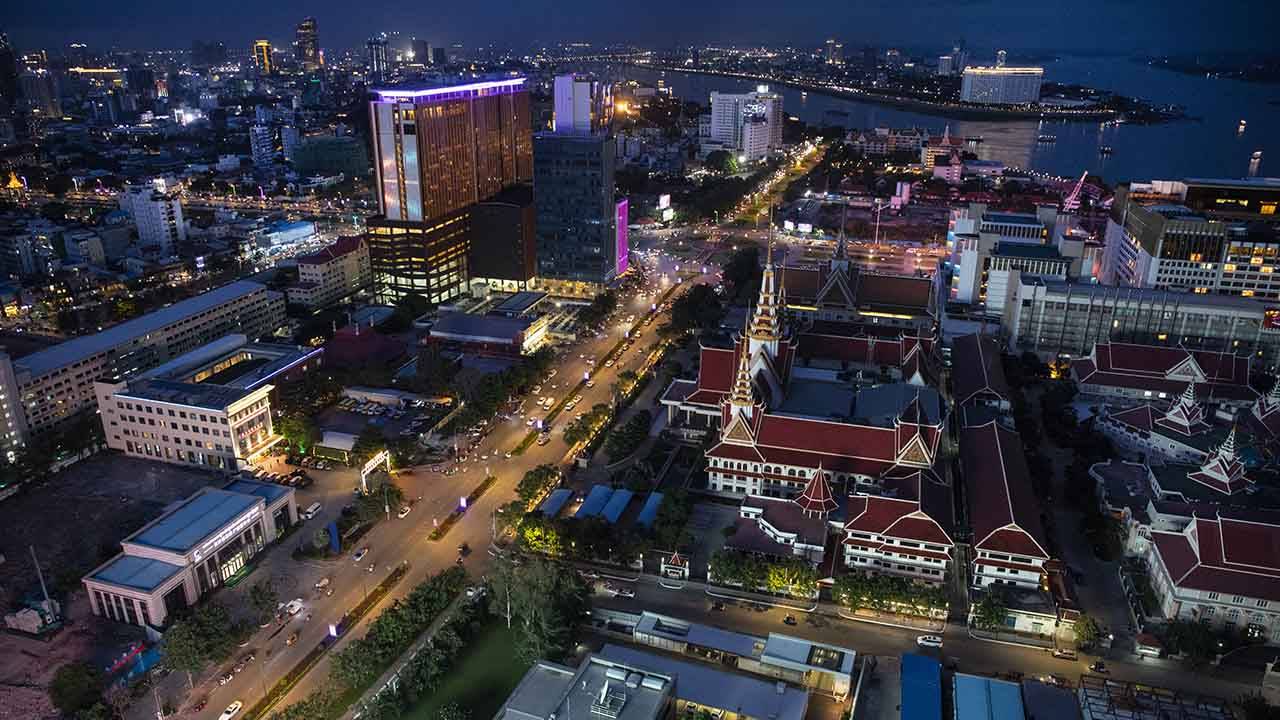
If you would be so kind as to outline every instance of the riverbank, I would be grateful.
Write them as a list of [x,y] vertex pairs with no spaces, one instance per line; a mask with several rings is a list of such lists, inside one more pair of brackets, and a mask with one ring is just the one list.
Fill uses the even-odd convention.
[[[884,95],[857,90],[844,90],[800,81],[733,72],[631,62],[621,64],[655,71],[714,76],[774,84],[839,99],[849,100],[926,113],[949,119],[1001,121],[1052,120],[1093,123],[1119,119],[1119,111],[1108,109],[1086,110],[1057,109],[1037,109],[1033,110],[944,103],[905,97]],[[1153,122],[1149,118],[1141,122]],[[1135,121],[1126,118],[1127,123]]]

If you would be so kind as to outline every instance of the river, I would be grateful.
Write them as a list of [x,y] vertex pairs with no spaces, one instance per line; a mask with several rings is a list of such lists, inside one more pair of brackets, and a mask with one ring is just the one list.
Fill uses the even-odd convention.
[[[835,123],[851,128],[896,127],[923,127],[940,134],[948,124],[952,135],[984,138],[969,148],[981,158],[1002,161],[1008,165],[1072,178],[1087,170],[1108,182],[1193,177],[1246,177],[1253,151],[1264,152],[1258,175],[1265,175],[1269,166],[1280,171],[1280,86],[1185,75],[1152,67],[1123,58],[1065,57],[1046,65],[1046,80],[1087,85],[1135,96],[1160,104],[1171,103],[1185,107],[1189,119],[1154,125],[1104,126],[1096,122],[949,120],[938,116],[778,87],[787,113],[810,123]],[[752,88],[750,81],[706,75],[667,72],[660,75],[677,96],[707,104],[710,91],[734,92]],[[628,66],[618,74],[651,85],[659,78],[659,72]],[[1041,135],[1056,136],[1056,143],[1038,142]],[[1237,132],[1241,119],[1248,121],[1244,133]],[[1109,156],[1098,152],[1104,145],[1113,149]]]

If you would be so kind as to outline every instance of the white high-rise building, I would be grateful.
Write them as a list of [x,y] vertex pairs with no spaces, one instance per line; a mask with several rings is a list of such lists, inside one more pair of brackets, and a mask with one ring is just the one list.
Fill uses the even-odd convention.
[[262,170],[271,168],[275,160],[274,131],[270,126],[263,124],[252,125],[249,132],[252,158],[255,168]]
[[963,69],[961,93],[960,101],[984,104],[1026,104],[1038,102],[1044,74],[1043,68],[1036,67],[984,66],[970,66]]
[[139,244],[143,249],[144,255],[160,258],[167,258],[174,255],[177,244],[187,240],[187,231],[183,217],[181,199],[176,189],[170,188],[162,178],[148,183],[127,185],[119,198],[120,205],[134,220],[139,236]]
[[[712,144],[735,151],[741,155],[749,162],[759,160],[782,149],[783,100],[780,94],[770,92],[767,85],[760,85],[755,92],[739,94],[711,92],[711,105],[710,139]],[[768,140],[762,147],[759,142],[759,135],[763,131]],[[764,123],[764,129],[758,127],[761,119]],[[752,141],[749,147],[746,140]]]
[[613,104],[611,86],[589,77],[573,75],[560,75],[554,79],[554,105],[553,130],[558,134],[591,134],[608,129],[612,116]]

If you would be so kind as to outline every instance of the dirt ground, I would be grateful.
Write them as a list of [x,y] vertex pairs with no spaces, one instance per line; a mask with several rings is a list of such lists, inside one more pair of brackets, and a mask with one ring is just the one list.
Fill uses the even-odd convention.
[[142,630],[94,618],[79,578],[118,551],[121,539],[159,515],[167,506],[214,482],[215,477],[207,472],[116,455],[101,455],[74,465],[43,484],[0,503],[0,607],[5,613],[16,609],[24,598],[39,598],[40,588],[28,548],[35,546],[51,596],[62,603],[67,626],[46,642],[0,631],[0,720],[56,717],[43,690],[61,665],[79,659],[103,667],[132,640],[142,640]]

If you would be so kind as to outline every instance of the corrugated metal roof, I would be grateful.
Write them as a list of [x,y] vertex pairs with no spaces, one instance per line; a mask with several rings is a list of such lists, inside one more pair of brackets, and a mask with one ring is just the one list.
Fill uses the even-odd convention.
[[544,516],[549,518],[557,516],[559,513],[572,497],[572,490],[565,488],[553,490],[538,508]]
[[120,554],[90,578],[91,579],[124,587],[150,592],[181,571],[183,567],[158,560]]
[[941,665],[936,659],[917,654],[903,654],[901,664],[901,720],[941,720],[942,714],[941,681]]
[[647,528],[652,527],[663,499],[662,493],[656,492],[651,492],[647,498],[645,503],[637,518],[637,524]]
[[126,542],[153,547],[178,553],[185,553],[207,537],[255,505],[259,500],[258,496],[207,488],[186,501],[176,509],[166,514],[134,535],[127,538]]
[[1025,720],[1020,686],[1016,683],[960,673],[954,676],[954,703],[956,720]]

